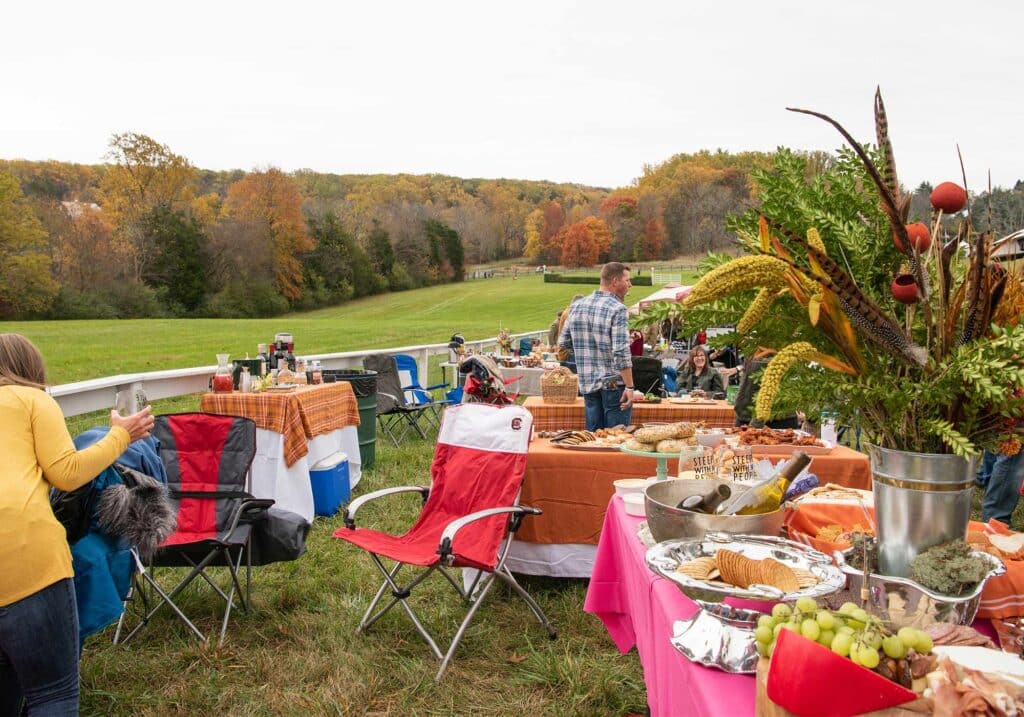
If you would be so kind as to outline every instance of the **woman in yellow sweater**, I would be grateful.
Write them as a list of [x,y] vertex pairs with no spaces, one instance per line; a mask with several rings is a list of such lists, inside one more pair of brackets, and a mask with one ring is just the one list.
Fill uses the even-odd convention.
[[45,392],[45,367],[39,351],[28,339],[18,334],[0,333],[0,564],[0,715],[20,715],[22,702],[26,700],[29,715],[77,715],[79,691],[78,655],[78,622],[70,551],[63,526],[55,519],[47,497],[51,485],[67,492],[83,485],[113,463],[132,441],[147,437],[154,423],[149,407],[126,418],[112,410],[109,435],[83,451],[76,451],[57,402]]

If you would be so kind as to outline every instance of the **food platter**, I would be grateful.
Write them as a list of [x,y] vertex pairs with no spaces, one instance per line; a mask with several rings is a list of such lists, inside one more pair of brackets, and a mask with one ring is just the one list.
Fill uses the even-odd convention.
[[[719,603],[727,597],[761,600],[794,600],[800,597],[824,597],[845,587],[846,577],[840,569],[833,564],[830,557],[805,545],[784,539],[766,536],[736,535],[721,533],[707,533],[703,539],[670,540],[658,544],[648,550],[646,557],[647,565],[652,571],[678,585],[689,598]],[[724,583],[718,580],[702,579],[680,572],[679,567],[703,557],[715,556],[720,548],[759,562],[770,558],[788,567],[813,576],[818,581],[814,584],[787,591],[767,584],[753,584],[743,587]]]
[[298,388],[298,384],[281,384],[269,386],[265,389],[270,392],[285,392],[292,391]]
[[668,403],[676,405],[717,405],[718,401],[710,399],[690,399],[686,397],[671,397],[666,399]]
[[819,439],[824,444],[820,446],[808,445],[784,444],[765,445],[753,444],[748,445],[740,444],[750,448],[753,453],[761,455],[789,455],[798,450],[802,451],[812,456],[819,455],[826,455],[832,452],[835,446],[832,442]]
[[620,446],[616,444],[585,443],[581,444],[567,444],[552,440],[551,445],[560,449],[590,452],[620,452]]

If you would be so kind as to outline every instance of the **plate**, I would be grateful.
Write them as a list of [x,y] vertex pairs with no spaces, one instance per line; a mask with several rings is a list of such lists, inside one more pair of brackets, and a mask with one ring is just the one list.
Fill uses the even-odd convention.
[[694,400],[683,397],[671,397],[666,399],[668,403],[679,405],[714,405],[718,403],[718,401],[707,399],[698,399]]
[[[689,598],[720,602],[727,596],[755,600],[779,600],[792,601],[800,597],[822,597],[842,589],[846,583],[846,577],[840,569],[833,564],[830,557],[805,545],[781,538],[765,536],[739,535],[709,532],[701,539],[671,540],[659,543],[647,551],[646,562],[652,571],[678,585]],[[676,571],[678,566],[699,557],[715,555],[719,548],[738,552],[751,559],[760,560],[770,557],[791,567],[808,570],[820,580],[817,585],[788,593],[769,585],[754,585],[744,588],[696,579]]]
[[295,390],[298,386],[298,384],[282,384],[278,385],[268,386],[265,390],[273,392],[285,392]]

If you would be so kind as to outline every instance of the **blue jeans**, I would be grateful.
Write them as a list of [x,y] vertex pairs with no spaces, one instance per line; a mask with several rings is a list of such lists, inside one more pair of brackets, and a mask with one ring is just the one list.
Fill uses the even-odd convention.
[[995,461],[998,455],[990,450],[985,450],[979,464],[976,475],[976,484],[983,488],[987,486],[992,473]]
[[993,518],[1008,525],[1020,495],[1020,490],[1024,476],[1024,450],[1013,456],[996,455],[994,459],[982,501],[982,519],[986,522]]
[[78,619],[73,579],[63,579],[25,598],[0,608],[0,716],[21,715],[22,699],[27,702],[28,714],[33,717],[74,717],[78,715],[79,699],[79,664]]
[[586,429],[592,431],[602,428],[609,428],[618,425],[630,425],[631,409],[623,410],[619,407],[624,389],[624,385],[613,389],[601,389],[583,395]]

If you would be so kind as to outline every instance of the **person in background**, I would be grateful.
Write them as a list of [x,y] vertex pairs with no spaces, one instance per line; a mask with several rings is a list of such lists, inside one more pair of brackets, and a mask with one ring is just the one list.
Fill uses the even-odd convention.
[[632,330],[630,333],[630,352],[631,356],[643,356],[644,350],[644,337],[642,332],[638,330]]
[[[569,369],[573,374],[577,373],[577,367],[574,354],[572,348],[563,348],[559,346],[557,350],[556,355],[561,365]],[[584,294],[576,294],[573,298],[570,303],[560,314],[557,335],[553,345],[557,345],[568,318],[570,312],[574,305],[584,298]]]
[[707,342],[707,337],[706,330],[702,329],[696,334],[694,341],[694,345],[705,345]]
[[724,380],[718,370],[711,366],[706,347],[699,344],[692,349],[686,362],[677,375],[677,391],[691,391],[695,389],[701,389],[710,395],[716,392],[725,393]]
[[628,324],[628,310],[623,300],[631,287],[629,267],[619,262],[610,262],[602,267],[599,289],[589,296],[580,300],[572,306],[559,337],[559,347],[573,350],[575,355],[583,397],[587,430],[591,430],[629,424],[635,386],[633,381]]
[[[984,491],[982,499],[982,521],[987,522],[993,518],[1009,526],[1011,517],[1015,509],[1020,496],[1021,487],[1024,482],[1024,451],[1019,451],[1013,455],[1007,455],[986,450],[979,471],[978,482],[983,483]],[[988,472],[982,473],[986,468]]]
[[560,323],[564,310],[560,310],[556,316],[556,319],[550,324],[548,335],[548,346],[555,346],[557,343]]
[[79,703],[79,634],[71,556],[64,528],[53,515],[48,498],[50,486],[69,492],[83,485],[110,466],[131,442],[147,437],[154,423],[150,407],[124,418],[112,410],[108,435],[88,448],[76,452],[58,404],[46,391],[45,365],[39,351],[25,336],[4,332],[0,336],[0,411],[5,421],[0,437],[0,715],[20,715],[24,700],[29,715],[77,715]]

